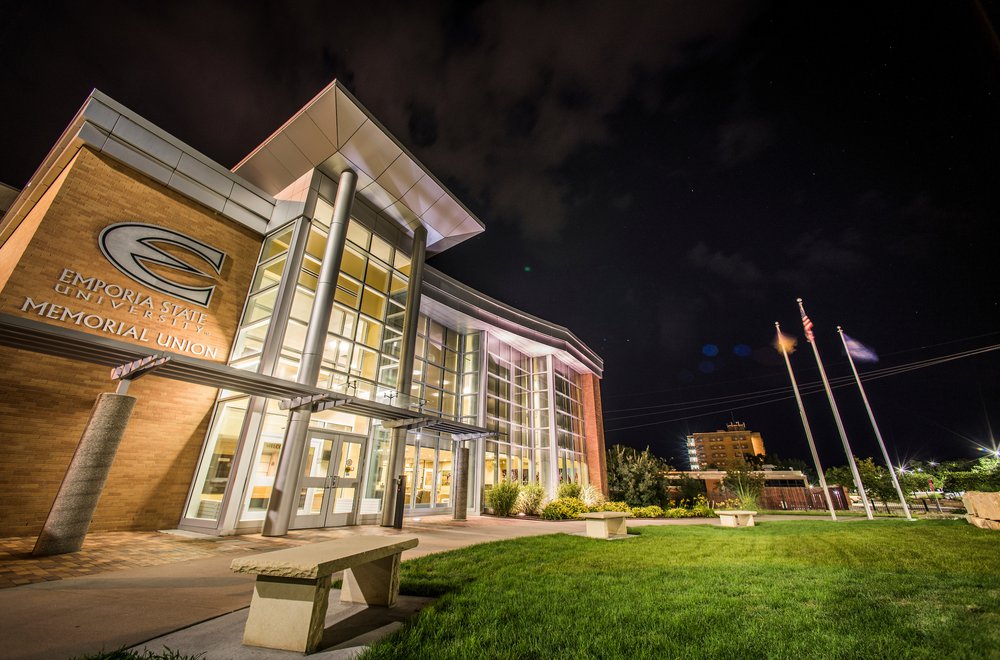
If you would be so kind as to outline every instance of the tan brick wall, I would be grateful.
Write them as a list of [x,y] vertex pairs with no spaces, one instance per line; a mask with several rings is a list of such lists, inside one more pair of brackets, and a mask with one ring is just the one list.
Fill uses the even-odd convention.
[[606,458],[603,418],[603,413],[600,389],[600,380],[595,374],[583,374],[581,378],[583,403],[584,427],[584,433],[589,481],[595,485],[599,485],[604,495],[609,496],[607,479]]
[[[38,226],[0,293],[0,311],[106,337],[110,336],[158,350],[155,338],[161,333],[195,341],[216,350],[215,361],[226,362],[262,241],[250,230],[222,218],[107,157],[82,149],[71,163],[63,185],[45,195],[43,202],[49,206]],[[100,232],[109,225],[129,220],[170,228],[224,251],[227,255],[208,309],[154,291],[116,269],[101,253],[97,243]],[[37,303],[44,301],[147,330],[146,342],[65,321],[48,319],[31,310],[22,310],[27,297]],[[94,294],[89,301],[76,296],[78,286],[67,295],[56,288],[65,269],[149,296],[154,309]],[[181,327],[185,320],[169,313],[160,321],[163,304],[176,304],[208,317],[201,332]],[[203,285],[209,283],[205,278],[185,275],[173,269],[163,269],[162,274],[179,283]],[[176,256],[200,268],[208,267],[180,250]],[[152,319],[143,318],[148,311]]]
[[[0,536],[36,534],[40,530],[99,393],[114,390],[106,368],[9,348],[0,347],[0,362],[5,368],[0,383],[0,441],[3,447],[0,474]],[[128,392],[138,399],[133,416],[120,446],[92,525],[91,530],[154,529],[173,528],[178,523],[208,424],[216,389],[148,376],[133,383]]]
[[[96,238],[103,227],[116,222],[134,221],[163,226],[189,235],[228,253],[219,284],[207,311],[208,318],[204,331],[218,350],[218,361],[226,361],[259,251],[260,238],[247,229],[225,220],[112,160],[83,149],[72,162],[61,185],[53,187],[11,239],[0,250],[0,271],[11,274],[0,292],[0,311],[102,336],[108,333],[41,317],[19,310],[26,296],[138,325],[142,319],[102,302],[74,299],[53,290],[64,268],[152,295],[158,306],[163,299],[194,307],[146,288],[114,268],[99,251]],[[40,530],[99,392],[115,389],[105,368],[0,346],[0,536],[35,534]],[[94,530],[173,528],[178,523],[207,428],[217,390],[148,376],[133,383],[129,391],[138,401],[90,529]],[[166,330],[178,335],[196,337],[196,332]],[[153,334],[164,324],[147,320]],[[118,340],[158,347],[119,336]],[[168,273],[172,279],[181,280],[175,271]]]

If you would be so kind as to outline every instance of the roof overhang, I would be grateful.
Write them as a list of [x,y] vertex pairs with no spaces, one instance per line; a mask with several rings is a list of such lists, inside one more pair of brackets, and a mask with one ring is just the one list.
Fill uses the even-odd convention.
[[578,372],[588,372],[603,377],[603,359],[568,329],[512,307],[465,285],[429,266],[425,266],[421,292],[421,311],[459,331],[489,330],[504,342],[526,355],[533,357],[551,354]]
[[233,168],[233,172],[275,197],[315,167],[335,179],[349,168],[358,174],[357,193],[379,213],[410,231],[422,223],[428,233],[427,249],[429,253],[438,253],[484,231],[485,225],[468,209],[335,79],[272,135]]
[[0,222],[0,246],[4,243],[84,146],[106,155],[155,180],[178,193],[203,205],[215,212],[260,234],[265,233],[276,203],[273,197],[235,175],[224,167],[99,91],[94,89],[32,177],[14,200]]

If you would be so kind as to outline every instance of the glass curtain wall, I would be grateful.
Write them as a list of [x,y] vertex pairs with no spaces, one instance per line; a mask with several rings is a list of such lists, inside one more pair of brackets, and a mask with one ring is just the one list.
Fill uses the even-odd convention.
[[459,415],[459,390],[462,379],[462,356],[463,338],[459,333],[424,315],[419,316],[414,355],[413,382],[411,389],[411,397],[415,400],[421,402],[424,411],[450,419],[457,419]]
[[557,360],[553,360],[554,368],[555,415],[558,451],[559,478],[561,482],[588,483],[588,476],[584,443],[582,415],[582,390],[577,373]]
[[[317,386],[348,395],[391,403],[398,380],[405,303],[411,257],[351,218]],[[297,376],[322,259],[333,214],[333,201],[319,196],[313,218],[299,226],[307,234],[301,268],[295,273],[288,273],[289,251],[296,227],[292,222],[265,238],[230,359],[231,366],[260,372],[266,338],[282,336],[279,356],[270,375],[293,381]],[[258,437],[248,439],[241,459],[235,455],[248,409],[247,397],[225,398],[235,393],[224,392],[220,398],[186,513],[188,518],[218,522],[230,467],[238,460],[252,461],[242,496],[240,521],[254,522],[262,519],[268,503],[288,413],[277,409],[277,401],[267,401]],[[362,499],[362,513],[380,505],[387,448],[386,433],[379,430],[367,459],[376,463],[366,468],[375,478]],[[343,432],[368,435],[370,419],[337,411],[313,414],[312,426]],[[280,289],[292,296],[288,318],[272,320]],[[293,276],[293,286],[280,284]]]
[[497,433],[496,441],[488,441],[485,447],[484,492],[500,481],[516,481],[520,483],[544,482],[536,461],[533,401],[534,395],[533,386],[535,361],[490,335],[487,353],[486,426]]

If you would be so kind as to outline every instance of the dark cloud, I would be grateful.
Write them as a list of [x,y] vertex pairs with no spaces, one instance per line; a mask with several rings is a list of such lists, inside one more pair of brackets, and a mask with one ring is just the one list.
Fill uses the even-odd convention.
[[704,242],[700,242],[686,254],[687,263],[696,268],[707,271],[741,287],[753,286],[761,282],[763,276],[759,268],[751,261],[739,253],[734,253],[727,255],[721,251],[712,251]]
[[[643,3],[612,3],[589,1],[574,4],[571,12],[561,5],[524,2],[489,3],[463,9],[459,22],[462,34],[473,35],[457,47],[448,40],[448,27],[457,23],[419,5],[396,7],[391,20],[358,30],[333,47],[354,74],[357,95],[391,128],[411,125],[410,109],[419,107],[450,120],[439,128],[438,139],[418,154],[436,172],[461,173],[462,183],[475,200],[490,200],[490,220],[499,218],[518,223],[527,236],[556,238],[569,219],[568,199],[556,189],[554,173],[583,148],[608,142],[610,135],[606,119],[635,91],[635,83],[642,72],[663,70],[683,63],[686,44],[700,42],[704,51],[722,47],[755,13],[743,3],[723,2],[693,6],[677,2]],[[385,44],[402,44],[406,47],[388,48]]]
[[732,167],[753,160],[769,146],[773,139],[773,130],[768,121],[759,120],[744,120],[731,122],[719,127],[717,149],[719,161],[725,167]]

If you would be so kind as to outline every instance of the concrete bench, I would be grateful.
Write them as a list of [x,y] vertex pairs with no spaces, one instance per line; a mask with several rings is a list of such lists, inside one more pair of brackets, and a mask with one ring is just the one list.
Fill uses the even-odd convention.
[[626,518],[627,514],[623,512],[616,512],[607,511],[603,512],[593,512],[581,514],[581,518],[586,519],[586,536],[594,538],[607,539],[622,537],[627,537]]
[[362,536],[312,544],[234,559],[230,567],[234,572],[256,574],[257,578],[243,638],[246,645],[311,653],[317,649],[322,639],[327,611],[332,574],[344,570],[341,603],[394,607],[398,596],[401,553],[418,545],[418,538],[410,536]]
[[746,511],[730,510],[728,511],[718,510],[714,512],[720,519],[721,526],[728,527],[751,527],[755,526],[754,517],[758,511]]

